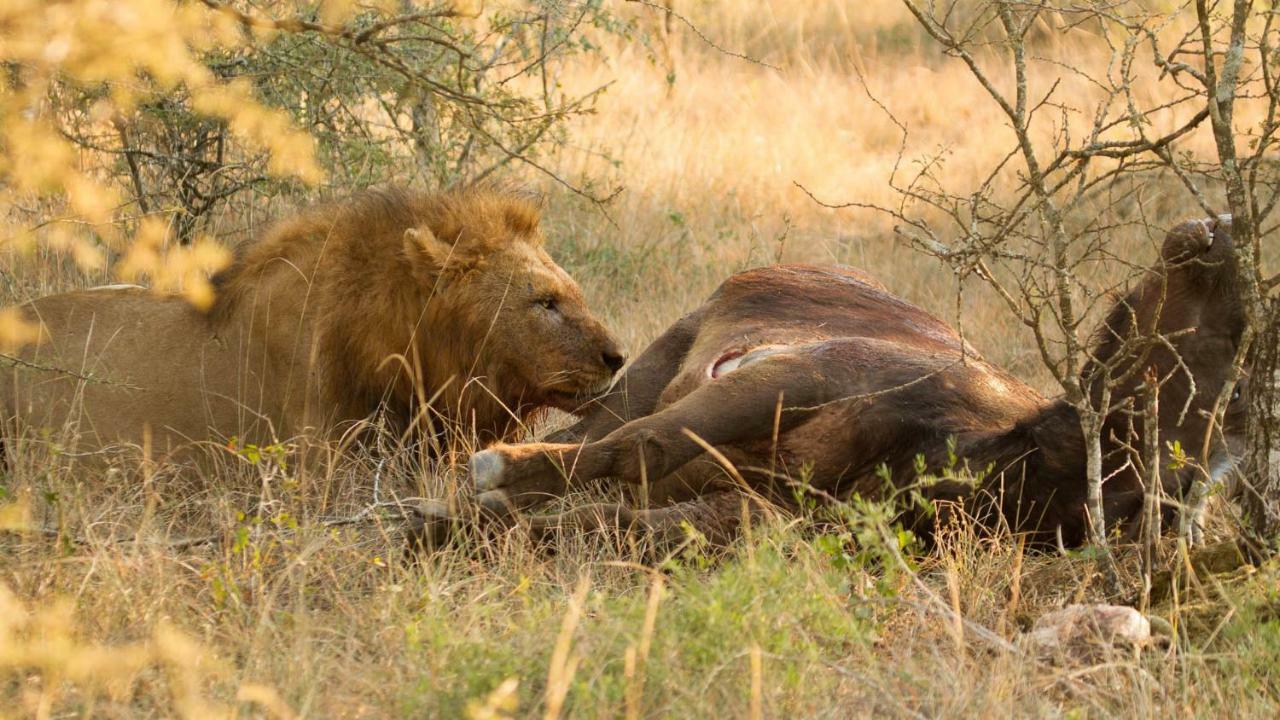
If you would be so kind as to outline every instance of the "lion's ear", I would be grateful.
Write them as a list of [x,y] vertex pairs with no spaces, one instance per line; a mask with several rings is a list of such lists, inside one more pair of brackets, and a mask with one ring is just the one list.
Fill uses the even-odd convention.
[[453,246],[441,241],[427,228],[410,228],[404,231],[404,245],[405,253],[411,263],[416,266],[423,265],[434,271],[440,271],[447,265],[454,250]]

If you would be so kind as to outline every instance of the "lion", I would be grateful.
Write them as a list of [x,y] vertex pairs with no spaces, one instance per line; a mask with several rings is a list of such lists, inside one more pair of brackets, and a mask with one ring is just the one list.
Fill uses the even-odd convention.
[[396,189],[372,191],[303,211],[239,248],[232,264],[213,278],[215,301],[204,312],[177,296],[158,295],[139,287],[113,286],[47,296],[20,306],[26,317],[42,326],[43,340],[20,351],[0,385],[0,409],[23,428],[73,428],[78,452],[89,453],[115,445],[146,445],[156,456],[206,441],[268,442],[307,434],[333,440],[380,413],[392,431],[422,439],[466,430],[482,444],[503,439],[550,407],[573,413],[605,389],[625,361],[617,340],[590,311],[578,285],[545,251],[538,204],[512,190],[486,184],[428,193]]
[[[651,489],[646,506],[603,504],[522,519],[535,537],[553,539],[562,528],[641,531],[658,540],[680,541],[690,525],[714,542],[729,542],[745,519],[767,507],[795,508],[798,492],[817,499],[890,498],[913,490],[944,508],[961,508],[983,527],[1025,533],[1036,543],[1081,544],[1088,539],[1087,449],[1079,412],[1066,398],[1049,399],[986,360],[947,323],[897,296],[862,271],[835,267],[777,266],[746,271],[728,279],[708,301],[668,329],[618,379],[614,392],[578,424],[539,443],[494,445],[473,454],[468,465],[483,517],[502,526],[518,518],[516,512],[600,477]],[[1158,263],[1114,307],[1101,326],[1080,381],[1098,404],[1103,391],[1112,395],[1102,434],[1103,511],[1107,525],[1133,537],[1151,513],[1133,455],[1146,429],[1132,411],[1142,409],[1152,383],[1160,383],[1157,426],[1164,491],[1170,499],[1185,498],[1195,477],[1222,477],[1243,448],[1248,401],[1234,364],[1246,321],[1235,290],[1239,280],[1229,216],[1185,222],[1168,233]],[[427,504],[416,534],[427,546],[445,542],[457,523],[442,504]],[[928,538],[939,516],[909,509],[903,520]],[[1211,420],[1220,393],[1234,384],[1220,427]],[[1182,504],[1173,501],[1160,508],[1165,524],[1175,520]],[[1195,449],[1196,460],[1172,457],[1178,446]]]

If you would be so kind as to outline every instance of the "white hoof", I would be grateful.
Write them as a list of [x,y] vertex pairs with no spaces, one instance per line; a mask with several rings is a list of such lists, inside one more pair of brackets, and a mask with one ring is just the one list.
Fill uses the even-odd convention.
[[509,514],[511,507],[506,492],[499,490],[491,490],[493,491],[483,492],[478,496],[477,501],[481,508],[488,513],[500,517],[505,517]]
[[436,519],[441,520],[451,518],[448,507],[444,502],[437,500],[427,500],[420,503],[416,508],[419,514],[425,519]]
[[495,450],[484,450],[471,456],[468,463],[469,474],[477,491],[481,492],[494,489],[500,484],[506,463],[505,459]]

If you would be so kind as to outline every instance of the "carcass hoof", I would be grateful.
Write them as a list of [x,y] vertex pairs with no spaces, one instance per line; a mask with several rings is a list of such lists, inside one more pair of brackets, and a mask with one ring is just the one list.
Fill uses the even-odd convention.
[[445,504],[439,501],[427,501],[416,507],[408,522],[406,533],[409,554],[413,557],[417,557],[434,552],[447,545],[456,537],[459,524],[459,519],[451,514]]
[[483,450],[472,455],[468,462],[469,474],[477,491],[482,492],[494,490],[501,484],[506,465],[506,461],[499,451],[493,450]]

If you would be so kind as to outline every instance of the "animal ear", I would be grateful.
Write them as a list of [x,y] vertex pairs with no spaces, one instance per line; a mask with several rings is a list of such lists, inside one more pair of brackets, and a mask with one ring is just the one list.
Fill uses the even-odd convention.
[[442,270],[449,262],[454,250],[453,246],[439,240],[427,227],[407,228],[404,233],[404,247],[405,253],[411,264],[417,266],[424,265],[429,268],[436,271]]

